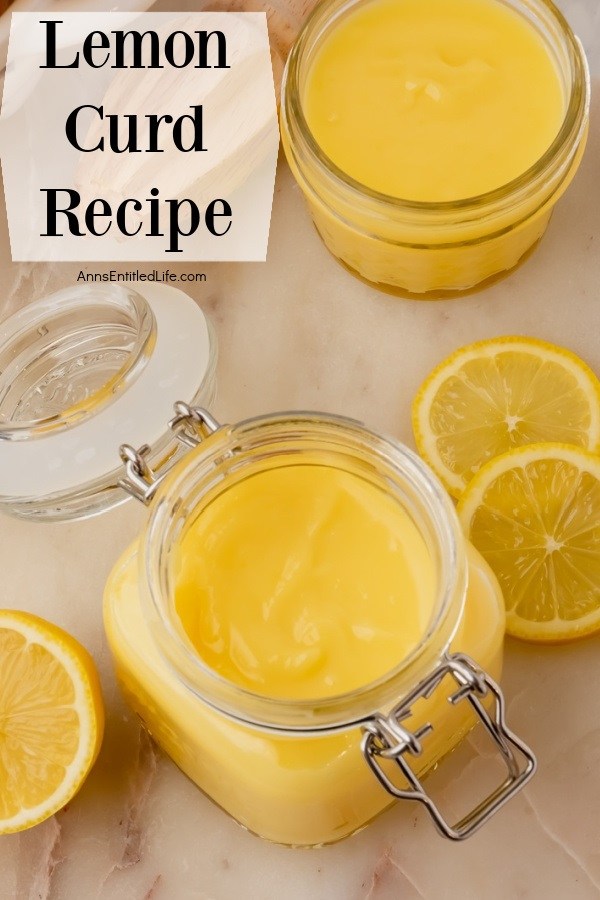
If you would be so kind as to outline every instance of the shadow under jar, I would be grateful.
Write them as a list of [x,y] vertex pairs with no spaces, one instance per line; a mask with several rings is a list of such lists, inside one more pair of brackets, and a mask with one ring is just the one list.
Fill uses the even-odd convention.
[[[107,581],[104,611],[106,632],[125,697],[169,756],[214,801],[248,829],[269,840],[297,847],[333,842],[359,830],[397,798],[405,797],[426,804],[440,833],[457,841],[471,834],[527,781],[536,767],[532,753],[505,727],[502,696],[493,679],[500,674],[504,628],[504,607],[498,584],[484,561],[462,537],[451,500],[425,465],[409,449],[350,420],[316,414],[286,413],[221,427],[201,409],[176,419],[187,443],[198,445],[164,476],[141,478],[133,454],[128,467],[132,493],[150,503],[150,518],[138,542],[124,554]],[[183,547],[191,544],[199,567],[211,572],[206,592],[196,581],[189,587],[195,621],[214,609],[219,574],[209,562],[212,550],[243,509],[243,488],[260,476],[293,472],[296,467],[320,467],[360,482],[358,490],[380,492],[406,515],[429,553],[433,586],[431,611],[411,649],[403,651],[379,677],[361,682],[360,663],[354,666],[352,690],[308,697],[250,688],[209,664],[185,624],[180,599]],[[459,743],[478,720],[482,720],[507,768],[504,782],[457,823],[448,824],[419,779]],[[236,531],[235,564],[262,567],[272,551],[275,534],[262,547],[255,545],[261,517],[251,518],[246,547]],[[263,622],[249,611],[250,578],[233,595],[228,628],[236,616],[262,631]],[[316,557],[311,533],[304,528],[299,555],[310,560],[310,578],[323,562],[321,551]],[[277,623],[284,642],[297,626],[285,595]],[[406,584],[396,623],[398,645],[403,640],[403,606],[408,617],[415,600]],[[335,617],[335,628],[350,629],[359,625],[342,604]],[[368,605],[387,602],[377,595],[376,573],[362,619],[369,621]],[[228,518],[212,519],[216,507],[233,492]],[[273,500],[260,489],[254,497],[266,506]],[[319,611],[329,605],[330,596],[316,598]],[[240,654],[240,642],[232,642],[229,652]],[[268,657],[278,649],[275,641],[266,648]],[[274,598],[265,594],[264,605],[270,608]],[[346,555],[359,552],[343,543]],[[327,517],[327,530],[337,526]]]
[[[541,41],[553,65],[562,90],[564,114],[555,137],[534,162],[505,182],[472,196],[421,200],[394,196],[352,177],[318,143],[308,123],[307,98],[313,68],[326,41],[353,16],[390,0],[335,0],[318,5],[306,22],[288,58],[282,87],[281,132],[286,158],[306,198],[318,232],[331,253],[354,274],[384,290],[419,299],[461,295],[508,273],[534,248],[546,228],[554,206],[569,185],[580,163],[587,135],[589,108],[589,75],[583,49],[563,16],[549,0],[485,0],[522,19]],[[404,79],[409,69],[404,71],[397,89],[432,94],[424,100],[429,104],[441,99],[434,79],[426,85]],[[360,66],[385,64],[376,54],[363,59],[360,41],[356,45],[356,79],[360,79]],[[440,56],[452,51],[452,36],[440,36],[442,49],[432,51]],[[316,92],[327,79],[328,69],[323,65],[319,70],[321,81],[313,87]],[[372,141],[373,166],[377,169],[379,161],[377,140]],[[330,74],[335,77],[335,57],[330,57]],[[444,161],[444,140],[440,142],[442,174]],[[408,132],[404,138],[409,143],[414,137]],[[531,127],[527,120],[521,134]]]

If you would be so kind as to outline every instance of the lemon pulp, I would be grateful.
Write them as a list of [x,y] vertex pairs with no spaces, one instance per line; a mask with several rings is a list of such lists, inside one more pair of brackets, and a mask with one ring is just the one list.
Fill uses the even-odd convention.
[[481,466],[491,459],[515,447],[541,442],[564,442],[595,451],[600,445],[600,382],[586,364],[570,351],[537,339],[510,336],[482,341],[461,348],[438,365],[423,383],[413,403],[413,428],[418,449],[454,496],[458,497]]
[[71,636],[55,626],[30,614],[16,611],[0,610],[0,832],[19,831],[45,819],[66,804],[82,784],[99,751],[103,729],[103,714],[100,686],[91,657]]
[[515,636],[540,641],[566,640],[600,630],[600,457],[575,447],[558,444],[536,444],[501,455],[483,467],[467,488],[459,503],[459,515],[468,536],[493,569],[503,590],[507,611],[507,632]]

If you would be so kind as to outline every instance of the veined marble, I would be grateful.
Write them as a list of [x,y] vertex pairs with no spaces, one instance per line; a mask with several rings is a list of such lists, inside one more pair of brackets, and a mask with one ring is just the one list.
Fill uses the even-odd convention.
[[[592,900],[600,894],[600,636],[567,646],[539,648],[508,640],[504,678],[509,723],[536,749],[541,767],[532,784],[477,835],[462,846],[439,839],[424,811],[414,804],[397,804],[357,836],[322,850],[296,851],[272,846],[245,832],[207,799],[151,743],[120,698],[102,628],[101,603],[104,580],[121,550],[135,535],[146,512],[133,502],[91,521],[62,525],[27,524],[0,516],[0,558],[3,606],[27,609],[51,619],[75,634],[93,653],[101,673],[108,720],[103,752],[83,789],[66,810],[27,833],[0,838],[0,900],[309,900]],[[218,416],[228,421],[271,410],[309,408],[348,414],[411,444],[409,403],[424,374],[448,352],[468,341],[509,333],[532,334],[571,347],[600,372],[600,104],[595,101],[590,140],[580,173],[557,209],[546,236],[530,260],[506,280],[461,300],[418,304],[379,293],[350,277],[326,252],[311,225],[300,194],[284,163],[280,160],[267,264],[205,266],[208,282],[189,290],[215,322],[220,345]],[[5,221],[1,230],[0,316],[46,292],[75,282],[78,266],[11,264]],[[485,783],[487,753],[467,760],[477,738],[442,765],[429,784],[451,811]],[[566,10],[587,47],[595,72],[600,68],[600,6],[593,0],[562,0]]]

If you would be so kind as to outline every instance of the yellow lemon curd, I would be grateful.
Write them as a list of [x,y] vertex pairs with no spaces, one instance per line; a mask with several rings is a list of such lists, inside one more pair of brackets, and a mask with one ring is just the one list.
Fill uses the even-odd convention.
[[[284,701],[314,700],[316,705],[325,698],[355,692],[390,673],[422,642],[435,615],[439,588],[436,566],[420,531],[396,499],[363,478],[327,465],[290,465],[261,471],[220,492],[191,519],[173,550],[174,608],[191,650],[216,674],[248,692]],[[286,735],[261,730],[231,719],[207,705],[182,682],[162,656],[150,631],[139,588],[135,547],[120,560],[106,585],[105,624],[121,682],[129,701],[166,752],[213,799],[246,827],[266,838],[291,845],[312,845],[336,840],[359,829],[392,801],[369,770],[360,750],[361,731],[356,727],[338,733]],[[469,596],[454,644],[497,676],[499,672],[505,610],[496,580],[480,556],[469,548]],[[435,731],[428,738],[417,768],[424,772],[453,747],[472,725],[468,703],[452,709],[442,689],[427,704],[420,716],[435,719]]]
[[[500,0],[359,0],[337,15],[339,3],[315,38],[305,36],[288,66],[281,133],[290,165],[308,198],[315,223],[329,249],[352,270],[368,280],[415,294],[464,290],[514,265],[543,233],[553,204],[571,179],[562,171],[559,186],[533,185],[535,168],[558,136],[568,105],[567,86],[549,42],[525,15]],[[306,128],[323,156],[316,161],[304,150],[290,97],[296,89]],[[503,189],[529,172],[531,179],[503,203],[489,193]]]
[[557,68],[538,32],[520,15],[498,0],[377,0],[352,11],[326,36],[308,72],[304,106],[308,125],[321,148],[340,169],[365,186],[388,195],[409,200],[431,202],[459,200],[492,191],[522,174],[539,159],[558,133],[565,111],[564,92]]
[[355,475],[330,467],[314,465],[279,468],[256,474],[220,495],[202,514],[182,539],[176,589],[176,608],[185,630],[199,654],[213,670],[244,688],[269,696],[291,699],[320,698],[344,693],[374,681],[392,669],[419,643],[432,617],[436,598],[436,578],[431,558],[422,536],[400,505],[389,495]]

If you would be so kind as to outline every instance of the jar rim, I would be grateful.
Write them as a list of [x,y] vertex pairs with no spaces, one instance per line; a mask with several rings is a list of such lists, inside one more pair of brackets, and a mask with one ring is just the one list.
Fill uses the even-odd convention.
[[329,23],[352,7],[373,1],[367,0],[320,0],[307,18],[290,52],[283,73],[281,92],[281,119],[292,136],[298,139],[309,156],[328,177],[336,188],[346,191],[356,200],[368,200],[389,210],[426,215],[482,213],[482,206],[494,210],[507,202],[513,202],[516,196],[542,185],[556,166],[560,169],[565,148],[577,145],[585,130],[590,102],[590,75],[586,56],[580,41],[571,28],[566,18],[551,0],[511,0],[511,6],[525,8],[533,6],[538,13],[543,12],[556,27],[568,54],[572,75],[565,115],[560,129],[549,147],[530,167],[510,181],[482,194],[450,201],[419,201],[396,197],[368,187],[346,173],[323,151],[310,130],[300,99],[300,67],[304,53],[310,49],[310,41],[321,26],[326,27]]
[[[398,441],[370,430],[354,419],[309,412],[284,412],[245,420],[233,426],[224,426],[180,461],[157,492],[145,534],[140,544],[139,567],[142,600],[157,647],[184,685],[203,701],[231,718],[260,729],[293,734],[345,730],[367,720],[376,712],[390,708],[439,662],[458,628],[465,600],[467,575],[463,535],[451,500],[435,475],[417,455]],[[169,554],[181,532],[182,524],[202,490],[227,489],[227,472],[238,466],[251,464],[254,449],[263,463],[268,446],[291,452],[286,441],[298,440],[298,434],[323,441],[329,452],[334,445],[349,452],[363,445],[370,460],[387,472],[394,472],[430,523],[429,537],[438,543],[434,549],[441,561],[435,611],[419,643],[395,667],[372,682],[345,693],[321,698],[289,699],[255,693],[224,678],[205,663],[190,642],[175,611],[173,591],[167,573]]]

